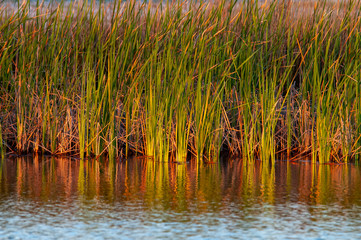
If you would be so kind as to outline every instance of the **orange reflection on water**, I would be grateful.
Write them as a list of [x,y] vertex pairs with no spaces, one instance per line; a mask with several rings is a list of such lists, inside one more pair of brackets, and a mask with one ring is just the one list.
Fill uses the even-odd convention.
[[183,211],[195,206],[198,212],[202,212],[209,208],[220,209],[233,202],[249,205],[266,203],[272,205],[289,201],[301,202],[308,205],[334,203],[344,205],[359,204],[361,197],[361,179],[360,168],[353,165],[316,165],[308,162],[296,164],[292,164],[288,162],[278,162],[274,168],[260,162],[248,163],[237,160],[219,164],[199,165],[195,162],[190,162],[184,165],[169,163],[158,163],[151,160],[132,159],[121,163],[116,163],[88,160],[73,160],[66,158],[42,158],[37,156],[30,158],[14,158],[1,161],[0,170],[0,192],[3,196],[16,194],[17,198],[29,198],[41,201],[56,200],[70,200],[74,199],[89,200],[95,199],[111,203],[115,201],[122,202],[142,201],[146,208],[160,207]]

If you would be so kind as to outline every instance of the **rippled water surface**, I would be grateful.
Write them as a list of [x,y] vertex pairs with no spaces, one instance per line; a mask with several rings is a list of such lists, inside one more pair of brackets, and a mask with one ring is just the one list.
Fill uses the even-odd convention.
[[274,168],[263,166],[258,162],[248,165],[236,160],[225,163],[199,166],[193,162],[183,165],[158,163],[136,159],[121,163],[102,163],[95,161],[83,161],[67,159],[39,158],[2,159],[0,166],[0,238],[11,239],[80,239],[120,239],[250,239],[297,239],[301,238],[318,239],[361,239],[361,188],[360,167],[352,165],[313,165],[309,163],[292,164],[285,162],[278,162]]

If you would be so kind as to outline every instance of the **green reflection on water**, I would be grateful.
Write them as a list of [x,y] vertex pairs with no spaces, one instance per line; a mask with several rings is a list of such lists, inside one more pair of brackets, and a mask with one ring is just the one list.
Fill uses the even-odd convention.
[[279,162],[273,167],[258,161],[252,162],[233,161],[217,164],[200,165],[193,161],[186,164],[166,163],[158,163],[151,160],[134,159],[121,163],[101,161],[33,157],[25,158],[5,159],[0,162],[0,196],[13,196],[24,199],[35,199],[39,201],[59,200],[70,201],[74,199],[87,200],[101,200],[109,203],[142,201],[144,207],[151,210],[155,208],[170,209],[177,211],[188,211],[192,209],[201,212],[210,209],[218,210],[232,203],[241,204],[246,207],[258,204],[266,204],[273,205],[290,201],[301,202],[308,205],[337,203],[344,206],[361,205],[361,179],[360,168],[353,165],[321,165],[308,163],[293,164],[289,162]]

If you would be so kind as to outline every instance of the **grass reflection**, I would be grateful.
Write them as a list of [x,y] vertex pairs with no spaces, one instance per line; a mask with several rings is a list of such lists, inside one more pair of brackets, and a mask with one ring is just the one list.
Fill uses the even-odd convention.
[[278,162],[272,167],[259,161],[249,162],[235,161],[219,164],[200,165],[192,161],[186,164],[166,163],[157,163],[156,161],[136,159],[132,161],[119,163],[93,161],[34,157],[36,158],[19,158],[2,160],[0,166],[0,196],[15,196],[19,199],[33,199],[44,202],[61,200],[70,201],[77,199],[84,201],[90,200],[103,201],[110,203],[120,202],[129,203],[141,201],[143,206],[148,210],[157,209],[180,211],[193,211],[206,212],[210,209],[220,211],[225,208],[231,203],[245,207],[257,204],[264,204],[275,205],[287,202],[301,202],[308,205],[328,204],[333,203],[348,206],[352,204],[360,204],[361,194],[361,169],[353,165],[321,165],[308,162],[300,164],[292,164],[288,162]]

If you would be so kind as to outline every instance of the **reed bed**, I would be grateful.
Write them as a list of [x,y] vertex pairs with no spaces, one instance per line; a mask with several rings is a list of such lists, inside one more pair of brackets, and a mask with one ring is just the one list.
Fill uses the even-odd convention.
[[358,161],[361,147],[361,44],[360,1],[278,1],[264,2],[252,1],[236,2],[232,0],[213,2],[171,1],[157,3],[136,1],[120,2],[67,1],[55,2],[22,2],[0,5],[0,150],[3,157],[5,152],[18,154],[41,153],[60,155],[77,155],[81,158],[107,156],[111,159],[126,158],[132,155],[144,156],[161,161],[173,160],[181,162],[192,156],[200,162],[215,162],[224,154],[241,157],[251,162],[257,159],[273,163],[282,156],[292,161],[308,157],[320,163]]

